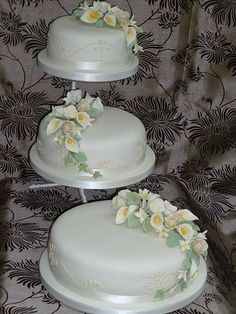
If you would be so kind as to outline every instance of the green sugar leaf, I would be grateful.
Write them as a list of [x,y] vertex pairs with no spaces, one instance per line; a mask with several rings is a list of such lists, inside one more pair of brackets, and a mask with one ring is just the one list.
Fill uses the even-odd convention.
[[79,166],[79,171],[86,172],[88,172],[88,165],[85,163],[80,163]]
[[126,195],[128,199],[128,201],[132,203],[133,204],[139,204],[141,200],[141,197],[138,193],[134,192],[127,192]]
[[179,242],[182,238],[176,231],[172,230],[169,233],[169,234],[166,240],[167,246],[171,248],[174,247],[179,246]]
[[100,111],[96,108],[92,108],[87,111],[87,112],[90,116],[95,117],[99,115],[100,113]]
[[154,297],[158,300],[160,301],[164,299],[165,297],[165,292],[162,290],[157,290]]
[[96,179],[103,176],[102,175],[100,172],[96,171],[95,171],[93,175],[93,178]]
[[184,280],[183,278],[179,283],[178,285],[180,288],[182,292],[186,287],[187,289],[187,284]]
[[79,153],[73,153],[73,155],[74,159],[78,162],[81,162],[82,163],[87,161],[87,159],[86,155],[82,152],[77,152]]
[[104,26],[104,22],[103,19],[99,19],[96,23],[97,28],[98,27],[100,27]]
[[73,12],[73,16],[74,16],[78,19],[80,19],[81,15],[82,16],[84,12],[83,10],[74,10]]
[[65,166],[67,166],[73,163],[73,158],[70,152],[69,151],[67,155],[66,153],[66,156],[64,158],[64,162]]
[[152,227],[150,223],[150,219],[148,216],[143,223],[142,225],[144,232],[147,232],[145,233],[149,232],[152,228]]
[[189,270],[191,268],[191,264],[192,264],[191,260],[186,256],[186,258],[184,260],[182,266],[183,264],[183,270]]
[[135,215],[135,212],[132,212],[128,217],[128,227],[130,228],[134,228],[139,227],[141,223],[140,222],[139,217],[138,219]]
[[195,260],[195,261],[197,264],[198,266],[200,259],[199,255],[198,255],[192,250],[190,250],[186,252],[186,258],[188,258],[191,262],[191,260]]

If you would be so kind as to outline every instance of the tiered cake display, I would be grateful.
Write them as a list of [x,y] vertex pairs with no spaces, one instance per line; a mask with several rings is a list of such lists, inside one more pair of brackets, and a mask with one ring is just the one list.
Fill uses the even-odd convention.
[[[91,313],[112,314],[133,314],[142,313],[151,314],[166,313],[184,306],[193,300],[202,292],[206,278],[206,265],[204,260],[207,250],[205,232],[199,232],[199,227],[193,222],[198,218],[185,208],[180,210],[158,195],[146,190],[133,192],[127,189],[122,191],[111,201],[101,201],[78,206],[61,215],[52,226],[47,249],[43,254],[40,261],[40,270],[42,281],[50,293],[67,305],[79,310]],[[136,117],[127,112],[116,108],[104,107],[100,99],[83,93],[75,88],[66,94],[63,105],[53,107],[52,112],[45,117],[40,124],[37,142],[30,151],[31,164],[39,174],[56,183],[80,188],[112,188],[124,186],[138,182],[153,172],[155,161],[154,154],[147,144],[144,126]],[[103,1],[95,1],[90,7],[85,1],[73,15],[59,18],[52,23],[49,32],[47,48],[38,55],[38,64],[43,70],[51,74],[72,80],[92,82],[109,81],[126,78],[136,73],[138,66],[138,59],[136,54],[143,49],[137,43],[136,34],[141,31],[132,17],[126,12]]]

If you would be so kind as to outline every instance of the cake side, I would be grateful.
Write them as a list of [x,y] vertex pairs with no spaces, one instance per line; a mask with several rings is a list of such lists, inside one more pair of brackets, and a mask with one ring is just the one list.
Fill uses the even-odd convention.
[[[43,162],[56,170],[60,170],[64,169],[68,175],[77,173],[92,174],[100,172],[101,175],[109,174],[109,171],[117,171],[122,172],[134,169],[142,163],[146,155],[147,143],[145,130],[143,125],[139,119],[129,113],[117,108],[107,107],[103,108],[100,99],[91,97],[87,94],[85,98],[81,98],[81,91],[76,91],[68,93],[66,100],[67,104],[53,108],[52,112],[45,117],[40,123],[37,141],[37,145],[40,157]],[[89,115],[93,115],[99,110],[99,114],[95,117]],[[83,118],[77,118],[78,116]]]
[[81,21],[79,21],[73,16],[64,16],[55,20],[50,26],[48,39],[47,50],[49,59],[54,62],[67,62],[68,66],[73,65],[82,69],[95,70],[105,65],[116,66],[120,66],[127,65],[130,60],[130,54],[127,48],[125,37],[121,29],[111,29],[98,27],[91,25],[87,25]]
[[[69,289],[85,296],[91,296],[97,299],[108,299],[115,303],[123,303],[159,300],[181,293],[183,289],[188,288],[198,275],[201,259],[206,257],[208,246],[206,240],[206,231],[200,232],[199,228],[193,221],[197,220],[196,216],[187,209],[178,209],[166,200],[161,199],[158,194],[154,194],[147,190],[141,190],[137,193],[122,189],[112,201],[103,201],[82,205],[72,209],[59,217],[52,226],[49,239],[48,252],[50,268],[56,280]],[[128,222],[129,229],[123,223]]]
[[146,234],[140,230],[133,230],[129,229],[124,226],[117,226],[114,222],[114,214],[111,210],[111,201],[101,201],[99,202],[83,205],[73,209],[67,212],[57,219],[52,228],[48,245],[50,267],[56,279],[64,285],[73,290],[79,291],[83,294],[94,294],[94,297],[100,298],[101,294],[127,297],[130,296],[143,298],[144,296],[153,299],[153,296],[158,288],[168,289],[176,283],[179,269],[181,268],[184,256],[177,248],[173,249],[168,248],[162,239],[158,239],[155,233]]
[[37,55],[38,66],[44,71],[53,75],[78,81],[112,81],[122,79],[133,75],[137,72],[139,60],[136,55],[144,49],[137,43],[137,34],[143,31],[128,13],[120,9],[116,6],[112,7],[104,1],[100,2],[96,1],[89,7],[85,0],[76,11],[71,15],[63,16],[56,19],[50,25],[48,34],[47,47]]

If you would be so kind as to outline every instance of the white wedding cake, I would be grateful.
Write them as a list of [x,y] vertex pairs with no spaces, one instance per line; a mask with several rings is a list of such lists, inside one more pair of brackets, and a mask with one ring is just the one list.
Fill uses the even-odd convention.
[[[58,171],[63,171],[67,176],[79,174],[81,169],[89,175],[99,171],[104,177],[110,173],[114,174],[134,169],[143,163],[146,154],[147,144],[146,135],[144,127],[140,120],[133,115],[120,109],[108,107],[103,108],[102,104],[99,98],[93,98],[87,95],[87,99],[77,96],[82,93],[78,90],[67,93],[75,96],[68,105],[58,106],[54,107],[52,112],[44,118],[40,124],[37,141],[37,145],[40,157],[43,162]],[[87,169],[81,168],[81,163],[84,161],[86,156]],[[93,111],[101,113],[94,121]],[[83,158],[79,161],[79,157],[83,152]],[[81,118],[78,118],[80,114]]]
[[[166,313],[187,305],[201,293],[206,279],[206,266],[204,261],[207,251],[206,232],[202,232],[194,222],[198,218],[186,209],[177,210],[172,204],[147,190],[138,191],[122,190],[110,201],[102,201],[80,205],[62,214],[52,225],[47,248],[40,260],[40,272],[43,283],[50,293],[64,303],[78,310],[91,313],[114,314]],[[62,105],[53,107],[51,112],[40,121],[37,144],[32,147],[30,154],[31,165],[40,175],[56,183],[80,188],[81,199],[83,200],[82,188],[115,188],[136,183],[145,178],[154,171],[155,155],[147,144],[145,129],[141,121],[133,115],[121,109],[110,107],[104,107],[99,97],[93,97],[86,92],[84,96],[80,90],[75,89],[68,92]],[[128,13],[103,1],[94,1],[91,7],[84,1],[73,15],[59,18],[52,22],[49,31],[47,48],[38,55],[38,64],[47,73],[77,81],[110,81],[129,77],[137,72],[138,60],[136,54],[143,49],[137,42],[137,33],[142,31]]]
[[142,31],[136,24],[136,22],[130,17],[129,13],[116,7],[112,7],[108,4],[104,2],[94,1],[93,8],[89,7],[85,1],[72,15],[65,16],[58,18],[51,23],[48,35],[47,48],[38,54],[38,65],[46,72],[54,75],[76,80],[97,81],[117,80],[136,74],[138,66],[138,59],[135,54],[143,49],[138,45],[136,36],[138,32]]
[[[121,304],[152,301],[172,296],[189,286],[198,275],[198,268],[201,261],[201,256],[205,256],[207,251],[207,244],[205,240],[205,232],[200,233],[198,227],[192,222],[198,218],[186,209],[179,210],[168,202],[161,199],[159,195],[144,190],[137,193],[126,190],[122,190],[112,201],[102,201],[78,206],[60,216],[52,226],[49,240],[48,251],[50,268],[56,280],[69,289],[83,296],[89,296],[99,300],[107,300],[111,302]],[[124,225],[118,226],[127,221],[130,228]]]

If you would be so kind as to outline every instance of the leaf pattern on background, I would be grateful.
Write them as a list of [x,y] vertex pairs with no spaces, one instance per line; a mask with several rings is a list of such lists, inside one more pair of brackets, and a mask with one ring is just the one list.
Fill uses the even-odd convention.
[[212,184],[211,183],[211,188],[214,190],[227,195],[236,195],[236,169],[235,165],[232,169],[230,165],[223,165],[221,169],[215,169],[210,173],[211,177],[209,180]]
[[126,106],[129,111],[137,116],[143,123],[146,129],[147,133],[148,139],[153,139],[155,142],[158,138],[162,143],[168,142],[173,144],[178,136],[179,138],[183,129],[183,122],[182,124],[183,115],[177,112],[177,107],[169,103],[165,99],[161,99],[152,97],[143,98],[145,97],[138,97],[126,103]]
[[193,47],[197,50],[199,50],[201,57],[206,59],[208,62],[217,64],[225,62],[226,58],[227,55],[230,50],[231,44],[230,42],[227,42],[227,38],[224,34],[220,34],[217,32],[214,33],[209,31],[206,31],[206,33],[196,37],[196,38],[193,42]]
[[209,175],[210,175],[213,168],[209,166],[209,163],[205,160],[201,158],[199,159],[194,159],[196,158],[185,161],[179,168],[179,172],[181,180],[182,179],[191,182],[194,186],[195,184],[198,186],[206,185],[208,181]]
[[208,1],[203,1],[203,8],[206,10],[210,9],[212,18],[216,21],[217,24],[223,24],[229,26],[227,27],[233,26],[233,28],[236,24],[236,8],[235,3],[234,1],[222,0],[206,0]]
[[191,123],[189,127],[189,140],[194,143],[202,154],[205,155],[208,153],[212,154],[223,153],[231,148],[235,147],[236,139],[236,109],[224,108],[215,108],[217,109],[212,109],[209,113],[205,114],[198,112],[198,117],[194,119],[190,120]]
[[9,278],[11,279],[16,278],[17,284],[22,284],[23,286],[27,286],[30,290],[30,288],[34,288],[41,285],[40,275],[39,270],[39,262],[37,261],[35,262],[31,260],[24,260],[20,262],[9,262],[8,265],[7,270],[9,273]]
[[15,137],[18,139],[24,139],[26,138],[33,139],[37,132],[39,123],[42,118],[48,111],[45,107],[48,103],[46,96],[42,91],[41,93],[35,92],[30,92],[24,93],[18,90],[13,96],[7,97],[0,97],[0,123],[1,121],[0,130],[8,137]]
[[25,207],[36,213],[41,213],[44,219],[49,220],[54,220],[58,215],[72,207],[78,205],[78,200],[72,197],[68,194],[64,192],[58,191],[54,189],[49,190],[32,190],[24,192],[15,192],[11,194],[14,198],[14,204],[20,204]]
[[46,48],[47,40],[47,36],[49,28],[49,25],[47,25],[45,20],[41,20],[37,21],[35,25],[27,25],[23,39],[26,43],[25,48],[28,53],[32,50],[32,56],[33,58],[37,57],[38,53],[42,50]]
[[22,42],[23,36],[23,32],[25,28],[26,23],[22,22],[22,18],[18,15],[11,12],[6,12],[0,11],[0,38],[5,45],[9,44],[15,46]]
[[0,313],[9,314],[33,314],[38,312],[38,311],[35,307],[31,306],[29,307],[25,307],[17,306],[19,307],[13,306],[5,306],[1,307],[0,305]]
[[158,67],[160,60],[158,56],[158,52],[159,50],[162,46],[158,45],[154,43],[153,34],[150,32],[147,33],[143,32],[145,33],[140,33],[137,35],[138,43],[143,47],[144,51],[140,53],[138,57],[139,59],[139,66],[137,74],[124,80],[122,80],[122,84],[128,84],[133,83],[131,84],[135,85],[144,80],[149,78],[151,74],[151,70]]
[[0,222],[0,251],[5,252],[15,250],[22,251],[26,249],[43,247],[47,240],[47,228],[42,228],[37,224],[33,223],[11,222],[5,223]]

